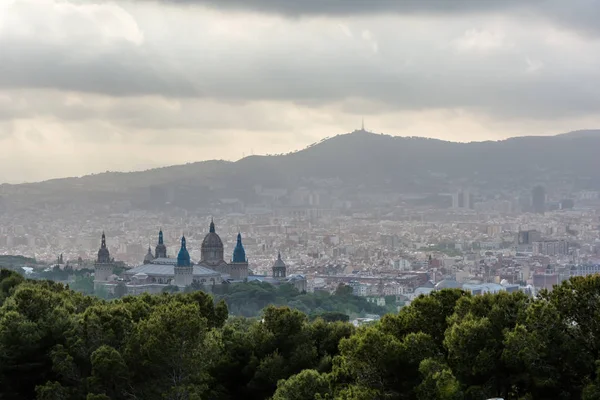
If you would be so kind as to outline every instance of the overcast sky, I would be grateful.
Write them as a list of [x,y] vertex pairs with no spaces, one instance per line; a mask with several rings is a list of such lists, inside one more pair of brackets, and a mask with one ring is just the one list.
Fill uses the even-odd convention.
[[0,182],[20,182],[114,170],[131,170],[210,159],[235,160],[250,154],[278,153],[298,149],[323,138],[358,129],[363,116],[368,130],[403,136],[425,136],[458,141],[500,139],[512,136],[552,134],[600,126],[600,0],[151,0],[119,1],[68,0],[0,0]]

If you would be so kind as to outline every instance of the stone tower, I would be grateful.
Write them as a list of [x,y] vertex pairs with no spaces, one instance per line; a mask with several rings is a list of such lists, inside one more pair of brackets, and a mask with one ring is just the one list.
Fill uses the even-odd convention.
[[162,228],[159,232],[158,243],[155,249],[155,258],[167,258],[167,250],[165,245],[164,244]]
[[280,252],[278,252],[278,257],[272,268],[273,278],[277,279],[281,279],[286,278],[286,266],[283,260],[282,260]]
[[247,279],[248,275],[248,263],[242,241],[241,233],[238,233],[237,239],[237,243],[233,253],[232,261],[230,265],[230,274],[232,279],[237,280],[243,280]]
[[94,289],[95,289],[104,282],[108,281],[113,272],[113,263],[108,249],[106,243],[106,237],[104,231],[102,234],[101,245],[100,249],[99,249],[96,262],[94,266],[95,271],[94,278]]
[[181,240],[181,248],[178,255],[177,259],[177,263],[174,269],[174,275],[175,285],[179,287],[185,287],[191,285],[193,281],[193,267],[191,262],[189,253],[186,247],[186,240],[184,235]]

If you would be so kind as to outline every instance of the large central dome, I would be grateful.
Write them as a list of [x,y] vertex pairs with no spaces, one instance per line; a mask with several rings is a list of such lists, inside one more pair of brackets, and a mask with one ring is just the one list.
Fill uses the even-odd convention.
[[222,241],[217,233],[216,234],[214,221],[211,221],[209,232],[205,237],[202,244],[201,251],[201,256],[202,262],[213,264],[218,264],[224,260],[224,247]]

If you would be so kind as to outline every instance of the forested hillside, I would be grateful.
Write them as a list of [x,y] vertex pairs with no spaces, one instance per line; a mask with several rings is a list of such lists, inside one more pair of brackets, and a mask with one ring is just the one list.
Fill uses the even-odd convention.
[[14,272],[1,270],[0,278],[0,398],[14,400],[224,399],[269,399],[284,400],[335,399],[355,400],[388,399],[452,399],[479,400],[497,396],[507,399],[599,399],[600,385],[597,368],[600,364],[600,276],[576,278],[534,300],[520,293],[475,296],[456,290],[443,290],[418,299],[399,313],[385,317],[375,325],[357,329],[345,322],[309,321],[305,314],[288,308],[267,307],[261,319],[229,318],[226,305],[201,292],[172,295],[126,297],[108,302],[68,290],[62,285],[46,281],[28,281]]

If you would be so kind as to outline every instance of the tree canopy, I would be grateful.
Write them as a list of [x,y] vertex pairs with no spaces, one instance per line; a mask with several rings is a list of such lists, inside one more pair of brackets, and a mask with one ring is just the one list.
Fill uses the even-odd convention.
[[388,310],[368,301],[364,297],[353,296],[351,287],[341,286],[333,295],[321,292],[315,293],[301,293],[293,285],[287,284],[275,286],[265,282],[250,282],[228,285],[216,285],[213,289],[213,294],[216,299],[225,301],[232,315],[250,317],[259,316],[264,308],[270,305],[285,306],[299,310],[308,315],[313,319],[321,315],[325,319],[332,319],[343,320],[344,318],[341,314],[348,316],[360,316],[368,313],[381,315],[385,314]]
[[121,297],[108,301],[71,290],[59,282],[27,280],[12,271],[0,270],[0,398],[14,400],[40,400],[213,399],[336,400],[407,399],[478,400],[497,397],[508,399],[600,399],[600,323],[598,307],[600,276],[577,277],[533,299],[521,293],[474,296],[459,290],[443,290],[415,299],[410,305],[368,327],[356,328],[334,313],[314,319],[299,310],[284,306],[265,305],[260,318],[232,317],[223,298],[197,291]]

